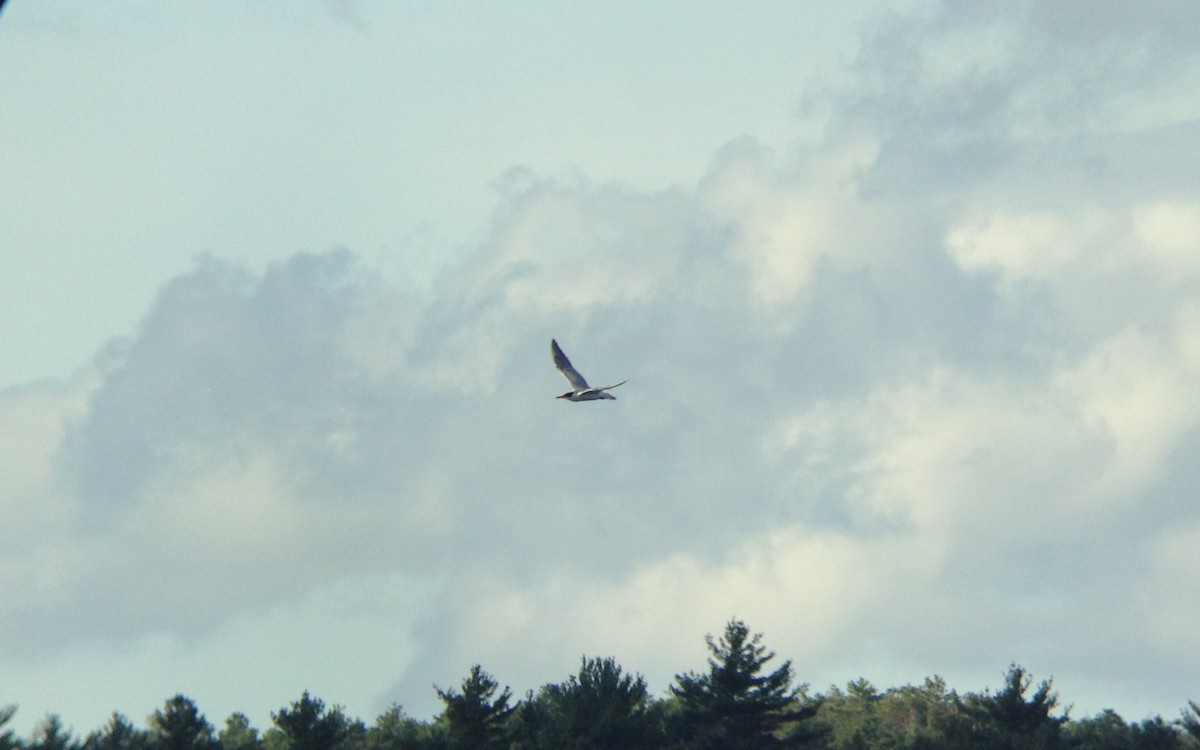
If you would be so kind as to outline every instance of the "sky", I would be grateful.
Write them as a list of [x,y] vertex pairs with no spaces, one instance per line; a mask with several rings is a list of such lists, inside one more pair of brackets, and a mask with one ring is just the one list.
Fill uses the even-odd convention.
[[[1200,252],[1200,12],[1190,0],[727,4],[395,2],[87,3],[11,0],[0,15],[0,169],[6,189],[0,216],[0,477],[0,705],[15,704],[21,734],[52,712],[83,735],[119,711],[138,723],[176,692],[191,697],[214,725],[240,710],[260,729],[304,691],[369,722],[395,702],[420,719],[439,711],[434,686],[456,686],[477,663],[519,695],[575,672],[581,656],[611,656],[663,695],[677,673],[705,669],[704,637],[740,617],[816,692],[863,677],[886,689],[941,675],[959,692],[999,687],[1012,662],[1053,683],[1078,718],[1112,707],[1128,719],[1176,715],[1196,693],[1200,660]],[[568,404],[548,350],[553,336],[593,382],[622,381],[615,402]]]

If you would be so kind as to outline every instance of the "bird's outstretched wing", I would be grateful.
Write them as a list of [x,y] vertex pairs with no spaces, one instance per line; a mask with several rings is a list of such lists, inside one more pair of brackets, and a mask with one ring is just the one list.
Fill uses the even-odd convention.
[[551,346],[552,354],[555,366],[564,376],[576,391],[584,390],[589,388],[587,381],[572,365],[567,357],[554,339],[552,339]]

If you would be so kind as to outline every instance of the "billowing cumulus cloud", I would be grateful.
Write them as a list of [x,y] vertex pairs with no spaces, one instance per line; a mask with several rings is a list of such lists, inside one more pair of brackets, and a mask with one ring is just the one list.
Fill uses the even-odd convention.
[[[1057,678],[1063,693],[1089,710],[1172,711],[1194,695],[1180,678],[1196,671],[1197,472],[1190,461],[1200,440],[1200,265],[1195,261],[1200,183],[1177,163],[1196,163],[1196,126],[1159,107],[1198,64],[1177,34],[1174,3],[1087,27],[1065,19],[1103,17],[1094,4],[994,8],[986,4],[893,21],[867,40],[852,85],[825,93],[823,137],[783,152],[745,137],[716,152],[697,184],[653,192],[514,169],[496,182],[501,203],[483,240],[422,299],[389,284],[347,250],[296,256],[257,273],[211,257],[165,286],[134,336],[113,343],[71,383],[44,383],[0,393],[4,585],[4,657],[22,661],[102,642],[130,649],[164,635],[201,652],[251,642],[254,621],[269,629],[333,599],[352,630],[383,640],[378,622],[394,622],[395,639],[363,646],[401,656],[355,699],[322,695],[366,715],[394,700],[431,712],[430,682],[451,685],[476,661],[519,690],[563,677],[581,653],[614,655],[662,689],[674,673],[702,665],[702,635],[743,616],[817,688],[863,675],[887,686],[943,672],[965,690],[993,683],[1012,660]],[[615,403],[573,405],[552,399],[566,387],[549,362],[552,335],[592,381],[625,380]],[[1135,100],[1149,121],[1115,120],[1112,102]],[[288,668],[280,703],[305,688]],[[1076,62],[1095,43],[1101,67]]]

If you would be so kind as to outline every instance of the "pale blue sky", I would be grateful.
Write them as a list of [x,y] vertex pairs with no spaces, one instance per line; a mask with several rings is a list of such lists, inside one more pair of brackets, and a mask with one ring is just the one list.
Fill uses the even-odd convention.
[[[431,684],[454,685],[478,662],[518,693],[568,676],[582,655],[611,656],[664,692],[675,673],[704,667],[703,636],[741,616],[818,691],[863,676],[886,688],[941,674],[959,691],[995,687],[1012,661],[1055,683],[1078,717],[1112,707],[1132,721],[1197,701],[1200,540],[1200,239],[1200,70],[1194,5],[1174,2],[860,3],[523,3],[518,10],[482,3],[257,2],[201,5],[10,0],[0,18],[0,170],[7,190],[0,222],[0,334],[7,350],[0,364],[0,704],[16,703],[22,733],[52,710],[83,734],[118,710],[138,722],[177,691],[191,696],[215,724],[242,710],[260,727],[305,690],[368,721],[397,701],[422,718],[438,710]],[[547,349],[553,335],[590,379],[628,381],[611,404],[566,404]]]
[[3,26],[4,172],[14,189],[0,241],[29,270],[0,280],[1,333],[11,354],[0,365],[0,383],[11,385],[49,375],[67,377],[111,336],[131,334],[160,286],[204,253],[240,260],[255,266],[299,252],[348,247],[382,272],[426,283],[434,267],[480,240],[497,202],[492,183],[514,167],[556,176],[579,170],[590,178],[651,189],[698,180],[713,150],[746,133],[772,143],[794,139],[805,84],[825,72],[837,73],[856,51],[857,31],[874,3],[764,3],[754,14],[682,3],[524,3],[517,9],[474,2],[428,4],[347,2],[261,2],[188,8],[126,2],[116,9],[71,2],[13,3]]

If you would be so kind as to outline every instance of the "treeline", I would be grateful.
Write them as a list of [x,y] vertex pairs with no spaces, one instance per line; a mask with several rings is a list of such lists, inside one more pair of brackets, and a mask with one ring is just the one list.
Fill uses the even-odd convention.
[[518,699],[477,665],[457,688],[436,689],[444,710],[430,722],[413,718],[396,705],[368,725],[308,694],[271,714],[273,725],[260,733],[241,712],[230,715],[217,731],[187,696],[171,697],[138,728],[118,712],[101,728],[81,738],[71,735],[56,715],[49,715],[26,740],[5,729],[16,707],[0,708],[0,750],[715,750],[751,750],[792,747],[825,750],[926,749],[989,750],[1200,750],[1200,706],[1191,701],[1178,720],[1167,721],[1158,716],[1130,724],[1110,710],[1085,719],[1070,719],[1048,680],[1036,685],[1022,667],[1011,666],[1000,690],[958,694],[936,676],[923,684],[880,691],[863,679],[815,696],[795,682],[790,660],[770,670],[768,664],[774,657],[742,621],[734,619],[719,638],[706,637],[711,654],[705,671],[677,675],[665,698],[652,697],[642,676],[627,673],[611,658],[583,658],[577,674]]

